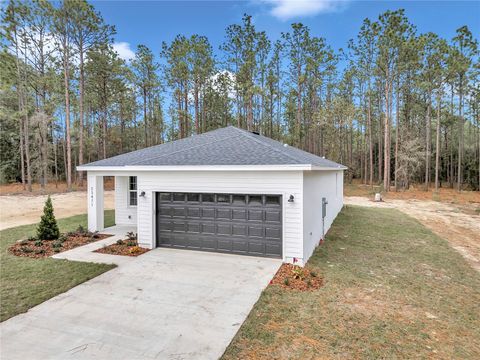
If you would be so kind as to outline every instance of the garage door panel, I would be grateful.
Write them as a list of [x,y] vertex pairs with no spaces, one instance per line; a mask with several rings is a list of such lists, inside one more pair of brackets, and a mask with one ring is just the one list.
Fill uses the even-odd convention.
[[217,249],[220,251],[231,252],[232,250],[232,240],[219,238],[218,240]]
[[246,213],[247,215],[247,211],[243,209],[233,209],[232,212],[232,219],[235,220],[246,220],[247,218]]
[[265,244],[261,242],[254,242],[250,241],[248,245],[248,249],[249,253],[254,254],[264,254],[265,252]]
[[224,219],[231,220],[232,215],[231,214],[231,209],[225,209],[219,208],[221,209],[217,209],[216,219]]
[[158,246],[251,255],[258,256],[281,257],[282,251],[282,213],[281,196],[277,195],[219,194],[181,193],[157,193],[157,232]]
[[263,211],[261,210],[248,210],[248,220],[251,221],[262,221],[263,219]]
[[248,231],[247,230],[247,226],[245,225],[239,225],[236,224],[232,225],[232,235],[235,236],[247,236]]
[[215,217],[215,209],[213,208],[203,208],[201,212],[202,214],[202,218],[207,218],[214,219]]
[[248,229],[248,236],[251,237],[263,238],[264,236],[264,228],[260,226],[249,226]]
[[282,245],[281,243],[275,244],[270,243],[266,243],[265,245],[266,247],[265,251],[267,255],[275,255],[281,253],[282,249]]
[[279,228],[274,228],[266,227],[265,230],[265,237],[268,239],[277,239],[281,240],[281,229]]
[[280,211],[276,211],[269,210],[265,211],[265,221],[270,222],[281,222],[281,213]]

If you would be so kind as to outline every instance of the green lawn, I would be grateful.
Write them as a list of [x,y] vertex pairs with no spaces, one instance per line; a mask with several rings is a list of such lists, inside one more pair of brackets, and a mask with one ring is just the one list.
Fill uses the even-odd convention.
[[[0,231],[0,322],[20,313],[25,312],[30,308],[72,288],[77,285],[95,277],[104,272],[112,269],[115,265],[100,264],[59,260],[49,258],[41,259],[34,259],[14,256],[8,253],[7,249],[12,243],[35,233],[36,225],[25,225]],[[87,218],[85,214],[58,220],[59,227],[62,232],[76,229],[79,224],[86,226]],[[105,211],[105,227],[112,226],[114,222],[114,210]]]
[[323,288],[312,292],[287,291],[275,286],[269,286],[264,292],[224,355],[222,359],[244,359],[407,358],[480,359],[480,274],[471,268],[447,243],[413,219],[395,210],[349,207],[339,215],[327,237],[326,243],[318,248],[307,265],[324,277],[326,283]]

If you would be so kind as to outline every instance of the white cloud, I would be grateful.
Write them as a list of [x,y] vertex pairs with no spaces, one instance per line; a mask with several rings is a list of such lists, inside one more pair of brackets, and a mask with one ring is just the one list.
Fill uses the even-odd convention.
[[337,11],[343,9],[350,0],[263,0],[263,2],[272,6],[270,14],[283,21],[294,18],[313,16],[318,14]]
[[135,54],[130,47],[130,44],[127,42],[115,42],[113,45],[113,50],[118,54],[120,58],[126,61],[129,61],[135,57]]

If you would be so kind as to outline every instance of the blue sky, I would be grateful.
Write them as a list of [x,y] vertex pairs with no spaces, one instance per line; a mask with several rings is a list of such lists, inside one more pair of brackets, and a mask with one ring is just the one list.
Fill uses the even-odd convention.
[[251,14],[258,30],[265,30],[272,40],[277,39],[282,32],[288,31],[292,22],[301,22],[310,27],[313,35],[325,37],[330,45],[335,49],[345,47],[348,40],[356,36],[364,18],[376,19],[383,11],[404,8],[411,22],[416,25],[419,32],[435,32],[447,39],[453,37],[456,29],[467,24],[476,38],[480,38],[480,1],[369,1],[297,0],[251,0],[249,1],[93,1],[96,9],[100,11],[107,22],[116,26],[117,32],[115,39],[117,51],[125,58],[132,56],[137,44],[144,44],[151,48],[157,57],[160,51],[162,41],[170,41],[178,34],[190,35],[196,33],[208,37],[217,55],[221,55],[218,48],[224,39],[225,28],[232,23],[239,23],[244,13]]

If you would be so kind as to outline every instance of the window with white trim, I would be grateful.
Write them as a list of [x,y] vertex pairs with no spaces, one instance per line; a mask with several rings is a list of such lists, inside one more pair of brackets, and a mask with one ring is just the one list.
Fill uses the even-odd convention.
[[129,206],[137,206],[137,177],[135,176],[130,176],[129,178],[128,197],[128,202]]

